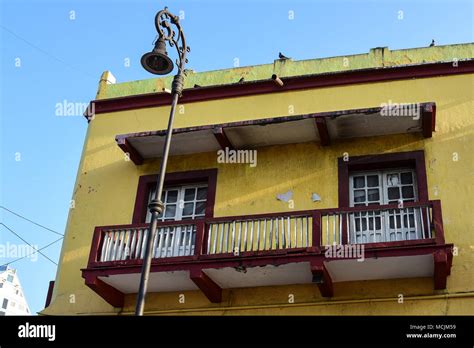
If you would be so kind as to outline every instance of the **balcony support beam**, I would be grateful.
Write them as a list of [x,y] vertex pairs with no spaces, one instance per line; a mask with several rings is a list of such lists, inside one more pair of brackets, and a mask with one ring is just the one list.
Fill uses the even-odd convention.
[[85,284],[94,291],[98,294],[107,302],[111,305],[118,308],[122,308],[124,304],[124,294],[120,291],[106,283],[94,276],[85,276]]
[[135,165],[139,165],[143,164],[144,159],[143,158],[129,142],[125,137],[117,137],[116,140],[117,144],[128,157]]
[[330,145],[330,138],[325,117],[317,117],[316,116],[315,121],[319,135],[321,146],[326,146]]
[[435,130],[436,114],[436,105],[433,103],[429,103],[426,105],[421,106],[422,128],[422,132],[424,137],[427,138],[431,138],[432,134]]
[[441,249],[433,254],[434,260],[434,290],[441,290],[446,289],[447,281],[447,277],[450,272],[449,268],[448,256],[446,252]]
[[212,303],[220,303],[222,300],[222,290],[219,285],[218,285],[208,276],[200,269],[194,269],[190,271],[190,277],[192,281],[193,281]]
[[311,264],[311,271],[313,275],[313,279],[318,279],[321,281],[317,283],[320,292],[323,297],[331,297],[334,295],[333,284],[332,279],[323,262],[320,264]]
[[225,148],[229,148],[229,150],[234,150],[234,147],[228,138],[223,128],[224,127],[217,127],[213,129],[213,133],[217,141],[223,150],[225,150]]

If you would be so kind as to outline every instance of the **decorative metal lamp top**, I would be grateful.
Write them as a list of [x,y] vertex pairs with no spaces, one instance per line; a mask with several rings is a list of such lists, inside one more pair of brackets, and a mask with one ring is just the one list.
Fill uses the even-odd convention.
[[[178,75],[181,75],[184,71],[184,66],[188,61],[186,57],[190,50],[189,46],[186,45],[186,41],[179,21],[179,17],[174,15],[169,12],[167,6],[164,9],[158,12],[155,18],[155,26],[158,33],[158,38],[155,44],[155,48],[150,52],[143,55],[141,59],[142,66],[149,72],[153,74],[162,75],[168,74],[173,70],[174,66],[166,51],[166,41],[168,41],[171,47],[176,47],[178,54],[176,61],[178,68]],[[172,28],[172,24],[177,28],[177,32]]]

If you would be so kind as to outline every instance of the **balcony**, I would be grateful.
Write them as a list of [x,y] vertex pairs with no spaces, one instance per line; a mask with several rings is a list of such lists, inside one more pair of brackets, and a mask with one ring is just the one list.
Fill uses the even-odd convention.
[[[315,210],[177,221],[160,222],[153,243],[154,255],[149,283],[149,292],[201,290],[211,302],[221,302],[222,289],[293,284],[316,283],[323,297],[334,296],[333,283],[338,282],[379,279],[422,277],[433,277],[435,289],[445,289],[452,262],[452,244],[445,244],[440,201],[406,203],[402,206],[394,205],[385,205]],[[148,224],[127,225],[95,227],[88,265],[82,272],[86,284],[112,305],[122,307],[124,294],[137,294],[144,248],[144,238],[148,232]]]
[[[310,142],[318,143],[326,147],[332,142],[346,139],[410,133],[418,134],[426,138],[430,138],[435,129],[436,117],[436,105],[433,101],[429,103],[408,104],[394,108],[397,117],[387,116],[392,111],[387,111],[387,106],[298,115],[273,117],[264,119],[251,120],[173,129],[173,140],[170,150],[171,155],[185,155],[209,152],[215,152],[221,149],[240,149],[257,148],[266,146]],[[116,135],[117,144],[123,152],[127,154],[136,165],[141,165],[146,160],[154,159],[162,157],[162,150],[166,135],[166,130],[160,130]]]

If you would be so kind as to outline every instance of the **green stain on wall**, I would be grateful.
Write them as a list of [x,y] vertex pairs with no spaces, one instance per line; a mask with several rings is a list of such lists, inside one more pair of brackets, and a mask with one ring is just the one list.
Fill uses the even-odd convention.
[[[199,73],[192,70],[187,70],[187,76],[185,82],[185,88],[192,88],[196,85],[203,86],[219,85],[236,83],[244,76],[245,82],[268,79],[274,74],[284,77],[362,69],[388,67],[413,64],[453,61],[474,58],[474,43],[450,45],[418,48],[391,51],[388,47],[380,47],[371,49],[368,53],[344,56],[295,61],[291,60],[276,60],[271,64],[258,65],[203,72]],[[105,72],[102,76],[97,95],[97,99],[103,99],[150,93],[162,92],[163,88],[170,88],[173,77],[172,75],[165,77],[119,83],[105,83],[104,75],[111,76],[111,72]]]

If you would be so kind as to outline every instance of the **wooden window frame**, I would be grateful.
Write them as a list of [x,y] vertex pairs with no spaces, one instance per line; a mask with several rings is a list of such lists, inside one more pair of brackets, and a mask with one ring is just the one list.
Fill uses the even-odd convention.
[[345,161],[343,157],[338,158],[338,204],[340,208],[349,207],[350,200],[349,191],[349,173],[357,171],[383,170],[387,169],[405,167],[413,168],[416,174],[418,197],[419,202],[425,203],[429,200],[428,195],[426,169],[424,151],[419,149],[418,151],[402,152],[397,153],[379,154],[349,157]]
[[[217,177],[217,168],[212,169],[167,173],[165,177],[165,186],[176,186],[197,183],[207,183],[208,190],[205,214],[205,218],[209,218],[214,216],[214,208],[216,191]],[[150,189],[155,185],[159,174],[153,174],[149,175],[140,176],[136,196],[132,220],[132,224],[136,224],[145,223],[149,194]]]

